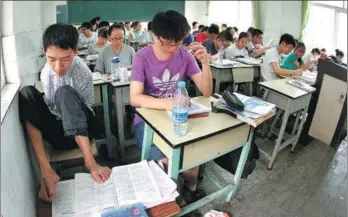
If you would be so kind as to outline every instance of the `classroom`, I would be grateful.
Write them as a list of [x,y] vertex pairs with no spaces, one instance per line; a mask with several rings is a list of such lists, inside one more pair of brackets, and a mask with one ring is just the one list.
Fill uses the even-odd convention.
[[63,1],[0,1],[1,112],[0,175],[1,200],[0,211],[1,217],[245,217],[348,217],[347,159],[347,1],[268,1],[246,0],[224,1],[168,1]]

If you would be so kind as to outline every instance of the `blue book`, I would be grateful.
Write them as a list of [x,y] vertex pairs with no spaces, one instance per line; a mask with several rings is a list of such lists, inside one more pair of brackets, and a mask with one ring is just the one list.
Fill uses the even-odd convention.
[[118,209],[112,210],[101,214],[101,217],[148,217],[142,204],[141,203],[137,203],[129,206],[125,206]]

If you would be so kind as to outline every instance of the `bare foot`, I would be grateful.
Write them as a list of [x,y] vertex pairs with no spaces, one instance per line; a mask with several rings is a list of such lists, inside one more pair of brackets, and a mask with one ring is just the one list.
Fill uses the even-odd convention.
[[90,171],[92,177],[94,181],[99,182],[97,183],[102,183],[108,180],[110,176],[111,172],[111,170],[107,167],[103,167],[98,164],[96,164],[90,168],[88,168]]
[[[53,200],[55,197],[55,184],[59,182],[60,180],[60,178],[52,168],[40,172],[42,173],[41,181],[41,185],[39,194],[39,198],[46,201],[51,200]],[[45,183],[46,182],[48,193],[49,194],[48,196],[46,190]],[[45,181],[44,183],[44,181],[43,177],[45,177]]]

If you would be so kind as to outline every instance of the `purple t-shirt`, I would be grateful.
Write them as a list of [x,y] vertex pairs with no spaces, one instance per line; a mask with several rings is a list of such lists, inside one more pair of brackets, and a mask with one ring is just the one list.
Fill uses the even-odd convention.
[[[181,48],[176,52],[171,57],[166,60],[162,61],[157,59],[154,53],[152,46],[147,46],[136,53],[133,59],[131,78],[132,81],[136,81],[144,83],[144,94],[158,98],[169,98],[173,97],[175,91],[177,86],[178,81],[181,81],[188,77],[191,77],[197,73],[201,71],[195,59],[191,53],[185,49]],[[142,121],[136,114],[134,122],[134,127]]]

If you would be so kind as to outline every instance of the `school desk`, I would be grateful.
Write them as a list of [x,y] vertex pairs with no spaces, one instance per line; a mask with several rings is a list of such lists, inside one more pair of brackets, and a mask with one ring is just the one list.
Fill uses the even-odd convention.
[[115,105],[114,103],[116,113],[118,133],[118,137],[120,148],[120,152],[121,162],[124,162],[125,158],[125,148],[128,146],[135,145],[137,141],[133,138],[134,139],[127,139],[125,138],[124,127],[125,123],[124,122],[123,111],[125,106],[130,104],[130,82],[124,82],[126,83],[118,82],[112,82],[111,84],[113,87],[116,100]]
[[[100,86],[102,87],[102,91],[103,103],[97,103],[92,106],[103,106],[104,117],[105,135],[106,136],[104,139],[100,139],[96,140],[96,144],[100,145],[101,144],[105,144],[107,147],[109,158],[112,159],[116,156],[114,153],[116,144],[110,129],[110,121],[109,104],[109,100],[108,96],[107,87],[110,82],[106,82],[102,80],[95,80],[97,81],[93,81],[94,86],[96,87]],[[44,93],[41,81],[37,81],[34,86],[42,93]]]
[[235,84],[242,83],[248,83],[249,89],[249,93],[252,93],[252,83],[254,80],[254,73],[253,66],[234,61],[231,62],[233,62],[233,66],[224,66],[220,67],[218,66],[214,63],[210,64],[210,68],[211,70],[212,76],[215,80],[215,93],[219,93],[220,88],[220,84],[224,82],[233,82],[233,90],[235,90]]
[[[308,106],[311,98],[312,92],[308,92],[298,88],[290,85],[286,83],[287,79],[276,79],[278,80],[273,80],[259,83],[260,85],[265,91],[263,98],[266,101],[277,105],[278,111],[271,125],[268,135],[274,134],[278,135],[275,146],[273,151],[272,156],[260,149],[260,152],[269,160],[268,169],[272,168],[274,161],[278,153],[283,149],[289,145],[293,145],[291,151],[293,152],[297,143],[303,127],[304,122],[305,123]],[[291,134],[284,133],[286,128],[289,116],[295,112],[297,113],[295,123]],[[277,132],[274,128],[282,113],[284,113],[280,130]],[[285,141],[282,143],[284,137]]]
[[[179,137],[174,135],[171,118],[167,111],[142,108],[137,108],[136,112],[142,119],[145,123],[143,145],[141,160],[148,158],[152,142],[166,155],[169,160],[168,174],[173,180],[177,182],[180,173],[210,161],[225,154],[242,147],[242,151],[234,178],[232,183],[224,185],[213,177],[207,176],[219,189],[215,192],[191,204],[182,207],[181,212],[176,216],[182,216],[208,203],[221,196],[226,195],[226,201],[229,202],[236,193],[240,180],[249,152],[253,135],[254,128],[227,114],[210,112],[208,117],[188,119],[188,132],[185,136]],[[197,102],[206,105],[210,105],[210,97],[201,97],[197,98]]]
[[[150,217],[171,217],[179,213],[180,212],[180,208],[176,202],[172,202],[164,204],[148,209],[146,211],[149,216]],[[38,213],[38,217],[52,217],[52,205],[49,203],[39,200],[39,206]]]

